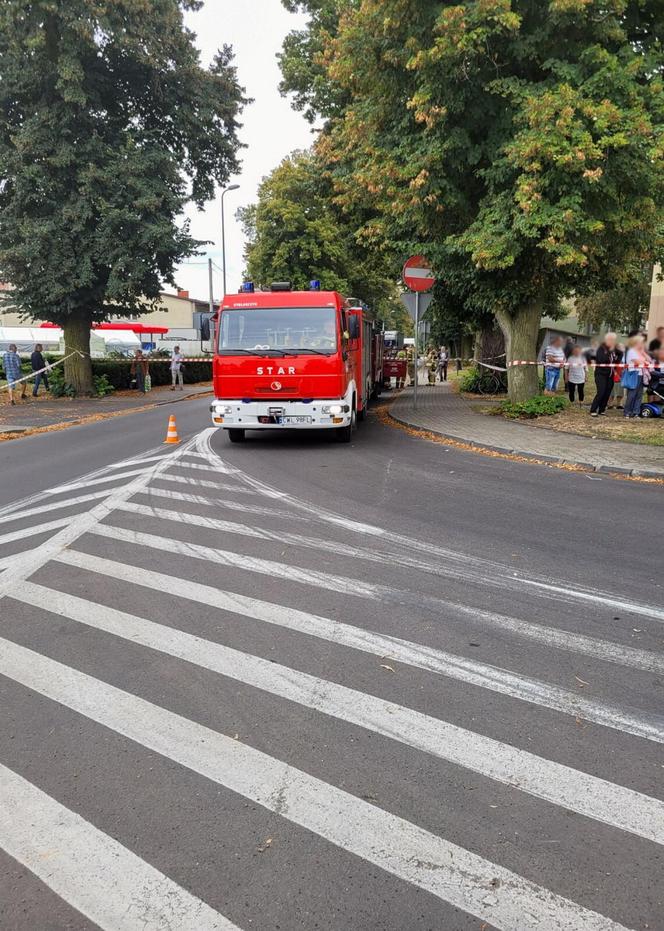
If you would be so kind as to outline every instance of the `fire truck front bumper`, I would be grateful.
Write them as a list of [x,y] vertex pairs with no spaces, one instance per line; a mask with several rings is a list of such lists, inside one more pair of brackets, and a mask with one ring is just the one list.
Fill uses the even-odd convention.
[[352,407],[346,400],[333,399],[334,400],[264,402],[260,401],[229,401],[215,400],[210,407],[213,424],[224,429],[235,430],[287,430],[291,429],[306,430],[335,429],[350,425],[352,417]]

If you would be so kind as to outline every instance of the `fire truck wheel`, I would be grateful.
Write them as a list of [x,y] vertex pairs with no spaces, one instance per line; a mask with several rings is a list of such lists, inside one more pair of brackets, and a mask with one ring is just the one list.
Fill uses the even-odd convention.
[[366,405],[365,407],[358,411],[357,414],[357,418],[358,422],[362,422],[365,420],[366,416]]
[[241,443],[245,441],[245,430],[241,429],[230,429],[228,432],[230,443]]
[[338,428],[335,432],[337,441],[341,443],[349,443],[351,442],[355,432],[357,424],[357,416],[355,407],[353,407],[351,422],[349,425],[342,428]]

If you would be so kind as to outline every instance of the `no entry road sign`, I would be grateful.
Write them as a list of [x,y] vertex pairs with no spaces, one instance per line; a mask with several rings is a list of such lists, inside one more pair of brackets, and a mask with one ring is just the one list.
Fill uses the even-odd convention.
[[403,280],[407,288],[416,292],[428,292],[434,288],[436,281],[428,262],[423,256],[413,256],[407,260],[404,266],[403,273]]

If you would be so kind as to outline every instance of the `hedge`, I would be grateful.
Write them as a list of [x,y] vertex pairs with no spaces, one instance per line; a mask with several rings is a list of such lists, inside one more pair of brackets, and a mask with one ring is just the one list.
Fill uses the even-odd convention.
[[[123,390],[131,388],[132,379],[131,370],[131,360],[93,360],[92,365],[93,376],[106,376],[110,384],[117,390]],[[212,369],[211,360],[189,361],[183,364],[183,374],[185,384],[194,384],[212,380]],[[170,360],[148,360],[151,379],[153,387],[171,384]]]

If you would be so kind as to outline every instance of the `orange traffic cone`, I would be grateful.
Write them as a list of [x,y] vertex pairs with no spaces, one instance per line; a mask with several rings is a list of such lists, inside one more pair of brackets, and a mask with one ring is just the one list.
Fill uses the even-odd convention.
[[177,430],[176,421],[176,417],[172,414],[169,419],[169,423],[166,438],[164,442],[166,444],[178,444],[180,441]]

